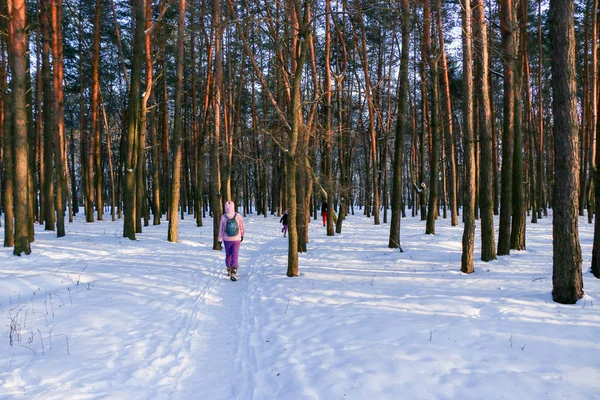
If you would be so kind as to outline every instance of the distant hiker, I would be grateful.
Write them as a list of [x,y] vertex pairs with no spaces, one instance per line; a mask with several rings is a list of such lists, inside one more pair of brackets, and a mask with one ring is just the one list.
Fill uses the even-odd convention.
[[240,245],[243,240],[244,234],[244,224],[242,216],[235,211],[235,204],[231,201],[227,201],[225,204],[225,213],[221,218],[218,239],[220,245],[224,240],[226,255],[225,262],[228,275],[232,281],[236,281],[237,270],[239,266],[238,261],[238,256]]
[[285,210],[279,222],[283,224],[283,227],[281,231],[283,232],[283,236],[286,237],[287,232],[288,228],[288,210]]
[[327,218],[328,206],[326,202],[324,202],[323,201],[322,206],[323,225],[324,226],[326,226],[327,222]]

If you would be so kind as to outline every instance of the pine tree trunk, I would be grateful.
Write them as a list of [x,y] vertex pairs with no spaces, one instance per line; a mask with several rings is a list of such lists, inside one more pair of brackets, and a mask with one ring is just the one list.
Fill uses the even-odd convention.
[[488,68],[487,27],[483,0],[476,0],[473,9],[474,50],[479,55],[475,59],[477,64],[475,82],[475,89],[479,103],[477,115],[481,156],[480,167],[480,192],[479,201],[481,213],[481,234],[482,238],[481,257],[483,261],[490,261],[496,259],[494,238],[493,203],[493,188],[492,184],[493,178],[492,136],[490,122],[490,103],[488,87]]
[[563,304],[574,304],[583,296],[582,261],[578,224],[579,157],[577,133],[578,129],[575,58],[574,13],[574,3],[570,0],[550,0],[550,37],[552,44],[552,55],[551,59],[553,96],[555,175],[553,192],[553,289],[552,293],[554,301]]
[[[325,189],[327,194],[326,202],[333,208],[334,189],[332,172],[333,164],[332,150],[333,144],[332,107],[331,74],[331,23],[329,15],[326,16],[325,40],[325,52],[323,86],[323,91],[325,100],[323,107],[325,134],[323,152],[323,171],[322,175]],[[333,214],[332,212],[327,214],[327,225],[326,232],[327,236],[335,236]],[[326,12],[331,14],[331,0],[326,0]]]
[[139,135],[139,127],[140,85],[144,48],[145,34],[144,30],[145,24],[145,0],[133,0],[132,16],[134,28],[133,35],[131,67],[131,78],[129,90],[128,101],[126,134],[124,150],[124,180],[123,191],[124,213],[124,223],[123,236],[132,240],[136,240],[136,171],[135,156],[137,136]]
[[429,2],[425,0],[424,5],[424,53],[428,61],[429,67],[431,87],[430,86],[431,100],[430,151],[430,171],[429,192],[426,229],[426,234],[435,235],[435,222],[438,216],[440,168],[441,137],[439,115],[439,81],[438,58],[432,54],[430,31],[430,11]]
[[[173,158],[172,185],[169,212],[168,242],[178,242],[178,209],[180,197],[182,158],[182,145],[183,117],[183,103],[182,105],[183,91],[184,47],[186,0],[179,0],[179,14],[178,19],[176,63],[175,105],[174,125],[173,134]],[[220,7],[220,1],[215,1],[215,7]]]
[[[100,39],[100,23],[102,8],[102,0],[96,0],[95,10],[93,42],[92,71],[91,96],[91,129],[90,146],[88,158],[88,174],[91,194],[95,200],[97,216],[98,221],[103,219],[102,187],[101,160],[101,128],[99,116],[99,98],[100,100],[99,75]],[[86,218],[89,223],[94,221],[93,214],[90,213]]]
[[[44,204],[45,200],[44,187],[43,146],[43,113],[42,115],[43,102],[42,56],[42,24],[41,20],[42,8],[41,1],[37,0],[37,9],[36,22],[38,25],[38,29],[36,33],[36,69],[35,92],[35,155],[33,172],[36,176],[36,183],[38,186],[38,199],[36,199],[36,222],[40,224],[44,224]],[[0,117],[0,139],[2,135],[2,117]],[[2,52],[2,45],[0,40],[0,52]],[[4,113],[1,107],[0,108],[0,114]],[[0,31],[2,31],[2,26],[0,23]],[[2,73],[0,70],[0,80]],[[0,97],[4,96],[3,92]]]
[[[8,51],[7,45],[8,35],[4,36],[0,36],[0,145],[2,145],[5,131],[5,124],[10,119],[5,116],[11,114],[7,112],[8,108],[8,105],[6,101],[8,96],[7,89],[7,71],[6,54]],[[2,171],[4,164],[2,147],[0,147],[0,174],[3,176]],[[6,32],[5,26],[7,22],[7,19],[0,19],[0,32]],[[0,13],[6,14],[5,5],[0,5]],[[2,194],[2,190],[0,190],[0,205],[4,206]],[[5,236],[7,235],[6,232],[9,229],[5,229]],[[2,222],[0,218],[0,226],[2,226]],[[4,209],[6,218],[6,209]]]
[[[596,147],[594,173],[594,188],[595,220],[591,267],[591,272],[598,278],[600,278],[600,168],[600,140],[596,139]],[[598,66],[597,45],[592,46],[592,54],[591,91],[591,97],[592,101],[591,108],[591,125],[597,135],[599,125],[597,104]],[[597,22],[598,0],[594,0],[592,11],[592,43],[597,44],[598,36],[598,31],[596,26]]]
[[[520,250],[525,250],[526,246],[525,238],[526,230],[526,200],[525,185],[526,175],[524,172],[524,137],[523,130],[528,131],[528,119],[523,117],[522,97],[523,89],[525,85],[526,101],[528,98],[528,77],[525,73],[527,65],[527,37],[525,27],[527,19],[526,18],[527,0],[522,0],[519,24],[521,27],[520,46],[518,67],[515,72],[515,88],[514,143],[513,174],[513,197],[512,210],[513,214],[511,232],[511,249]],[[525,109],[525,115],[528,115],[529,109]],[[528,107],[527,100],[524,107]]]
[[[430,126],[428,115],[429,113],[428,96],[422,95],[421,98],[421,120],[419,144],[420,155],[419,160],[419,186],[422,192],[419,192],[421,218],[422,222],[427,220],[427,213],[426,176],[426,140],[429,136]],[[420,64],[421,90],[422,94],[427,94],[427,89],[426,62],[427,56],[423,45],[421,50],[422,60]]]
[[[194,2],[190,3],[191,10],[191,40],[190,47],[191,69],[191,85],[192,137],[194,142],[193,149],[193,159],[192,163],[194,192],[194,213],[197,227],[203,226],[202,213],[202,189],[199,163],[201,158],[200,154],[202,151],[202,139],[199,134],[198,122],[197,88],[196,73],[197,75],[196,54],[196,32],[197,28],[196,19],[196,6]],[[153,198],[153,209],[157,208]],[[154,221],[156,226],[156,215]],[[152,47],[147,44],[147,48]]]
[[[10,80],[9,85],[10,89],[9,93],[5,82],[2,94],[6,94],[5,99],[4,108],[5,116],[3,128],[3,146],[4,192],[3,202],[4,220],[4,247],[14,247],[14,206],[13,200],[14,190],[14,170],[13,147],[13,132],[14,110],[13,90],[14,80]],[[11,43],[13,34],[9,34],[7,43],[8,63],[10,70],[12,70],[12,47]],[[9,33],[12,29],[9,23]]]
[[[294,8],[298,22],[297,45],[297,57],[295,60],[295,68],[291,85],[291,100],[292,122],[288,137],[287,179],[288,203],[289,210],[288,219],[288,260],[287,277],[299,276],[298,256],[299,244],[299,233],[296,225],[297,217],[297,201],[296,190],[297,186],[296,177],[296,166],[299,164],[304,164],[304,160],[300,160],[297,149],[299,140],[299,131],[303,123],[302,104],[301,83],[303,70],[307,57],[310,31],[307,25],[310,4],[308,0],[301,4],[299,0],[294,0],[290,3]],[[304,7],[304,15],[297,14]]]
[[[221,250],[221,246],[218,242],[218,235],[220,220],[222,214],[223,204],[223,200],[231,200],[222,198],[222,185],[220,159],[221,113],[222,66],[221,59],[221,42],[220,29],[216,29],[213,40],[214,52],[214,79],[212,84],[213,94],[213,127],[211,157],[211,202],[210,206],[213,217],[213,250]],[[213,4],[213,20],[220,21],[221,11],[220,0],[216,0]]]
[[28,170],[29,166],[27,134],[27,109],[26,90],[27,58],[26,5],[24,0],[8,0],[8,5],[11,40],[11,80],[14,121],[12,140],[14,155],[14,212],[15,223],[13,255],[31,254],[28,222],[29,222]]
[[498,246],[498,255],[510,255],[510,239],[513,196],[513,180],[514,152],[515,96],[514,81],[516,50],[514,28],[515,24],[512,7],[512,0],[502,0],[500,4],[500,20],[502,40],[504,75],[504,110],[502,144],[502,189],[500,209]]
[[401,221],[402,191],[403,184],[402,173],[402,169],[404,162],[404,136],[406,132],[407,110],[406,106],[409,88],[408,75],[408,68],[410,45],[410,17],[409,0],[403,0],[401,4],[402,20],[402,44],[401,63],[399,73],[399,86],[397,102],[397,117],[395,135],[394,162],[393,167],[392,208],[392,214],[390,226],[390,234],[388,247],[401,249],[400,233]]
[[461,272],[468,274],[474,272],[474,252],[475,218],[474,212],[475,204],[475,157],[473,137],[473,96],[472,63],[472,46],[471,13],[470,0],[461,0],[462,9],[461,13],[462,19],[463,77],[463,137],[465,172],[464,197],[463,212],[464,226],[462,242]]
[[42,38],[43,42],[42,53],[42,76],[43,98],[43,131],[44,145],[43,162],[44,166],[43,170],[44,176],[43,182],[44,202],[44,212],[45,230],[55,230],[54,180],[53,177],[54,149],[53,130],[54,123],[52,105],[52,78],[50,64],[51,30],[49,18],[50,9],[48,0],[42,0],[41,4],[42,8],[41,12]]
[[62,0],[51,0],[51,21],[53,41],[52,44],[53,68],[53,88],[54,96],[53,101],[54,129],[53,133],[56,179],[55,202],[55,206],[57,217],[57,237],[61,237],[65,236],[65,228],[64,224],[65,210],[65,194],[67,190],[66,186],[65,171],[65,139],[64,130],[63,75],[62,16]]
[[[538,0],[538,82],[538,122],[537,120],[539,138],[537,151],[538,187],[538,196],[539,202],[543,211],[543,215],[547,217],[547,205],[545,192],[544,153],[544,128],[543,105],[542,83],[543,67],[543,52],[542,29],[542,17],[541,6],[542,0]],[[539,212],[537,216],[541,217],[541,212]]]

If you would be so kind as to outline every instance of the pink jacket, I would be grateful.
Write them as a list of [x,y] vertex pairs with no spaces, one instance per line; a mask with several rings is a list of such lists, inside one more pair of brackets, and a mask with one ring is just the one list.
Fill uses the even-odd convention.
[[233,218],[236,213],[234,203],[231,201],[227,201],[225,204],[225,214],[222,215],[220,222],[218,241],[220,242],[224,240],[227,241],[241,241],[241,239],[244,235],[244,224],[242,216],[237,212],[236,219],[239,229],[239,233],[232,237],[228,236],[225,231],[226,225],[228,219]]

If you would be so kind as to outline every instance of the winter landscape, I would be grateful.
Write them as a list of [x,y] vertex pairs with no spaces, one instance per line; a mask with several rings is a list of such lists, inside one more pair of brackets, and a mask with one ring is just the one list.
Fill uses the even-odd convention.
[[300,277],[287,278],[287,243],[277,217],[246,216],[246,236],[240,251],[239,282],[228,281],[223,261],[224,253],[212,250],[212,229],[196,227],[192,217],[180,222],[180,243],[166,241],[167,224],[146,227],[135,242],[122,237],[122,222],[87,223],[80,217],[67,226],[68,236],[58,239],[38,226],[30,257],[13,257],[11,248],[0,248],[0,317],[3,322],[0,346],[0,398],[17,399],[292,399],[600,399],[600,305],[597,300],[600,283],[589,271],[594,226],[580,219],[580,236],[583,255],[585,296],[574,306],[552,302],[552,217],[527,225],[527,249],[485,264],[479,260],[479,230],[476,235],[475,274],[460,274],[462,227],[451,227],[448,219],[438,219],[436,236],[424,235],[424,222],[412,217],[402,219],[402,252],[387,248],[388,224],[376,226],[359,212],[345,221],[342,235],[327,237],[320,221],[311,221],[309,251],[300,255]]

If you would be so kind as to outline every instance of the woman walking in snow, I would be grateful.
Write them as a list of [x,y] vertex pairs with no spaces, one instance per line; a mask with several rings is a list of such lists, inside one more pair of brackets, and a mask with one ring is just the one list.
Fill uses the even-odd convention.
[[279,222],[283,224],[282,233],[283,231],[283,235],[285,238],[287,233],[288,227],[288,210],[285,210]]
[[227,201],[225,204],[225,214],[223,214],[221,218],[218,239],[220,245],[224,240],[226,255],[225,262],[228,275],[232,281],[236,281],[237,270],[239,266],[238,261],[238,256],[240,245],[243,240],[244,234],[244,222],[242,216],[235,211],[235,204],[231,201]]

